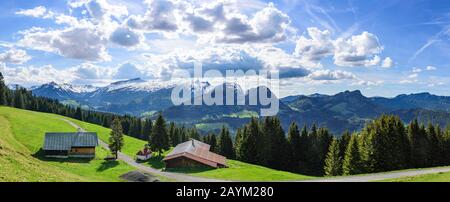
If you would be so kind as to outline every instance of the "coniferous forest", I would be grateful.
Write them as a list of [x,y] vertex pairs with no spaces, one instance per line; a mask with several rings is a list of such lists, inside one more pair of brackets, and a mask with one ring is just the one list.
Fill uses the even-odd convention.
[[314,125],[310,126],[299,126],[293,121],[286,133],[281,126],[281,122],[278,117],[252,118],[250,122],[238,129],[234,135],[224,126],[219,134],[210,133],[202,136],[195,128],[188,128],[183,125],[179,126],[174,123],[166,124],[163,115],[159,115],[155,121],[148,119],[124,115],[84,110],[79,107],[74,107],[63,105],[56,100],[33,96],[31,92],[23,88],[12,90],[7,88],[0,72],[0,105],[35,111],[58,114],[110,128],[112,121],[116,118],[121,122],[123,134],[149,141],[156,150],[162,151],[192,138],[201,140],[211,145],[211,150],[229,158],[282,170],[303,174],[321,176],[326,175],[330,176],[380,172],[403,169],[450,165],[450,125],[443,128],[438,125],[428,124],[424,125],[415,120],[405,124],[398,116],[384,115],[370,122],[359,132],[352,132],[348,131],[341,134],[331,134],[327,128]]

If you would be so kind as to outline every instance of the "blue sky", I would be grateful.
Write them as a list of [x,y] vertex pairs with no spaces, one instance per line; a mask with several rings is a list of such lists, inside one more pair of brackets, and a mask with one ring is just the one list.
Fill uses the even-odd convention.
[[260,69],[279,70],[282,76],[280,95],[322,93],[331,94],[346,90],[361,90],[366,96],[393,96],[404,93],[430,92],[441,95],[450,95],[450,2],[445,0],[426,1],[382,0],[353,0],[331,1],[300,0],[266,1],[252,0],[248,1],[226,0],[214,2],[197,0],[193,1],[163,0],[130,1],[118,0],[44,1],[6,1],[0,1],[0,68],[7,82],[27,86],[36,85],[52,81],[63,83],[105,85],[112,81],[140,77],[149,80],[164,80],[179,69],[192,69],[194,62],[202,62],[204,67],[212,69]]

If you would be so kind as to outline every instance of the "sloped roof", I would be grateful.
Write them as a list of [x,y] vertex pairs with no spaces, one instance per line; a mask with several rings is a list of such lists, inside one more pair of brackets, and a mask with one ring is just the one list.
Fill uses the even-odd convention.
[[43,150],[54,150],[58,151],[65,150],[69,150],[73,147],[93,147],[98,146],[98,141],[97,134],[93,132],[77,132],[73,133],[46,133],[44,143]]
[[179,144],[163,159],[164,161],[180,157],[182,156],[199,162],[210,166],[217,167],[217,164],[222,165],[226,165],[226,159],[225,157],[209,151],[210,145],[207,144],[194,139]]

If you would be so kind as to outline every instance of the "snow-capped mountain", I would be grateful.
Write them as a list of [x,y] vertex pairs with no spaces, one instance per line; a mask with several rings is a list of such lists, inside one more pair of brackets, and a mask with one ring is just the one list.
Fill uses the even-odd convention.
[[173,80],[169,81],[164,81],[156,80],[148,81],[138,78],[114,82],[104,87],[100,87],[66,84],[59,84],[52,82],[31,88],[32,92],[36,95],[60,100],[61,101],[71,100],[90,107],[93,109],[118,113],[139,115],[146,112],[154,111],[158,111],[166,108],[172,106],[171,97],[172,88],[178,85],[188,85],[192,92],[199,90],[206,91],[212,86],[207,82],[198,81],[190,82]]

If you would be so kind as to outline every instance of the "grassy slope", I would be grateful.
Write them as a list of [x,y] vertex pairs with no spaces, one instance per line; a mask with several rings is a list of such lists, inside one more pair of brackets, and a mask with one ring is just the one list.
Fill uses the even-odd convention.
[[76,131],[73,127],[53,115],[22,110],[4,107],[0,107],[0,181],[120,181],[119,176],[124,173],[134,169],[123,162],[107,162],[102,159],[107,155],[107,151],[97,147],[97,157],[89,162],[82,160],[57,160],[44,158],[40,155],[39,150],[42,145],[45,132],[65,132]]
[[[211,178],[231,180],[254,181],[269,181],[292,180],[310,179],[313,177],[276,170],[268,168],[232,160],[228,160],[229,168],[221,169],[184,169],[174,170],[177,172],[181,172],[190,174],[196,176]],[[67,118],[88,131],[94,131],[98,133],[100,139],[107,142],[108,140],[110,129],[73,119]],[[140,140],[129,136],[125,136],[125,145],[122,151],[126,154],[132,156],[146,144],[146,141]],[[150,159],[143,164],[159,169],[164,168],[164,164],[160,160],[170,151],[166,151],[161,157],[156,156]]]

